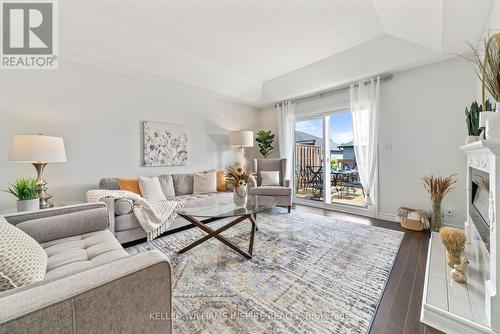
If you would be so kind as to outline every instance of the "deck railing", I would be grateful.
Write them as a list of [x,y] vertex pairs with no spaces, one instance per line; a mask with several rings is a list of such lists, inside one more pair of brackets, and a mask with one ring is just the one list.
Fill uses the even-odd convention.
[[296,186],[296,190],[302,189],[305,190],[307,186],[308,174],[307,166],[320,166],[323,164],[323,160],[324,152],[323,147],[316,145],[310,145],[295,143],[295,156]]

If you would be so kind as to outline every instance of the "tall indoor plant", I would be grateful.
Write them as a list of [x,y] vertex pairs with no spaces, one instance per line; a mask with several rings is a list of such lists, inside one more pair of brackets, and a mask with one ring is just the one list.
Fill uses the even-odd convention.
[[12,183],[8,189],[2,190],[13,195],[17,198],[17,212],[31,211],[35,211],[39,210],[39,205],[37,180],[33,178],[21,178]]
[[426,189],[430,196],[432,202],[432,206],[430,226],[432,231],[438,231],[443,225],[443,211],[441,205],[444,198],[450,191],[454,189],[454,185],[456,184],[455,175],[457,174],[453,174],[445,178],[442,177],[426,176],[422,179],[424,188]]
[[261,153],[264,158],[267,159],[271,153],[271,151],[275,148],[272,146],[275,136],[270,130],[262,130],[258,132],[257,131],[257,136],[256,140],[258,144],[260,153]]

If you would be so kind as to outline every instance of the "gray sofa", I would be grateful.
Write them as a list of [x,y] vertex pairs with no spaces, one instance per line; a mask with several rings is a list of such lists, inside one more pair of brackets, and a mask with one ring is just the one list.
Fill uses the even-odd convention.
[[[107,209],[103,202],[62,208],[49,209],[32,213],[23,213],[5,216],[6,220],[37,240],[48,255],[48,262],[46,275],[44,280],[0,293],[0,333],[155,333],[172,333],[172,322],[164,319],[171,311],[171,267],[165,255],[158,251],[151,251],[131,256],[125,251],[109,229],[110,223]],[[164,313],[162,320],[151,320],[151,314]]]
[[[231,192],[221,192],[193,195],[193,173],[183,173],[181,174],[167,174],[159,176],[160,183],[165,197],[169,200],[174,200],[183,202],[184,207],[195,207],[212,205],[217,203],[222,204],[228,204],[233,202],[233,196]],[[108,207],[110,223],[110,229],[121,244],[141,239],[146,238],[146,234],[139,224],[133,212],[133,206],[131,201],[126,199],[121,199],[115,200],[111,198],[102,199]],[[119,190],[120,188],[117,178],[102,178],[99,183],[99,188],[109,190]],[[179,217],[172,222],[167,232],[191,225],[184,219]]]

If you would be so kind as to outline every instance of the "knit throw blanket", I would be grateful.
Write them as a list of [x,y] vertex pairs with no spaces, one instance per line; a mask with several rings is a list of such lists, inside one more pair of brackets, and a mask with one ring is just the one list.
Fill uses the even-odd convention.
[[146,233],[148,241],[154,239],[166,231],[167,231],[172,221],[176,216],[176,209],[184,205],[178,201],[161,201],[150,203],[138,194],[132,192],[120,190],[89,190],[86,194],[86,202],[97,202],[104,198],[123,199],[130,199],[133,203],[133,212],[140,225]]

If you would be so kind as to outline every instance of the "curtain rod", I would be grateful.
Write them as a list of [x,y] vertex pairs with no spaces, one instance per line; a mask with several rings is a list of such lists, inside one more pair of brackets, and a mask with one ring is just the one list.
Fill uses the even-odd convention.
[[[293,99],[289,99],[294,103],[295,103],[318,98],[323,98],[327,96],[332,95],[336,93],[350,89],[350,86],[344,86],[346,87],[337,88],[329,90],[324,91],[320,93],[316,93],[316,94],[299,98]],[[393,75],[386,75],[382,77],[380,77],[380,82],[388,81],[392,79],[393,79]],[[370,84],[372,82],[370,81],[364,81],[363,83],[365,86]],[[277,107],[280,103],[276,103],[273,107]],[[357,84],[354,86],[358,86]]]

